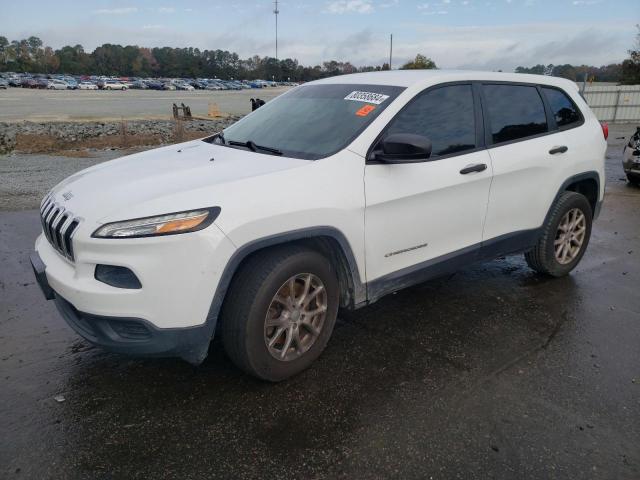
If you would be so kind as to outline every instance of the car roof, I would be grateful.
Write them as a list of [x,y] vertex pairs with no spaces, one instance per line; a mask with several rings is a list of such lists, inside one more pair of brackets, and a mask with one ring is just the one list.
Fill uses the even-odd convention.
[[577,84],[567,79],[542,75],[499,72],[488,72],[464,70],[448,70],[435,69],[431,70],[399,70],[368,72],[336,76],[314,81],[307,84],[354,84],[387,85],[406,87],[428,85],[445,82],[466,81],[498,81],[542,84],[577,90]]

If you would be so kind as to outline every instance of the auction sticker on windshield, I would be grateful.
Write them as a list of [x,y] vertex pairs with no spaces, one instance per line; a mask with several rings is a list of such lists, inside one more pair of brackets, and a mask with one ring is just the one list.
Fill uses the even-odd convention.
[[355,101],[378,105],[382,103],[390,97],[387,95],[371,92],[357,91],[353,91],[343,99],[348,100]]

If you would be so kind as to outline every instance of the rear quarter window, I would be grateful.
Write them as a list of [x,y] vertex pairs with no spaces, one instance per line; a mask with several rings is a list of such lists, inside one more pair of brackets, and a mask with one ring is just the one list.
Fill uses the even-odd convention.
[[566,93],[558,89],[549,87],[543,87],[542,89],[558,127],[561,128],[571,128],[572,126],[576,126],[582,122],[582,116],[578,108]]

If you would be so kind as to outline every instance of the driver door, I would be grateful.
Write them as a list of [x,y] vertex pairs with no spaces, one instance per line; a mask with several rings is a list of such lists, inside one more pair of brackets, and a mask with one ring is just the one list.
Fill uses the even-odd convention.
[[365,218],[366,271],[372,298],[434,276],[445,263],[458,260],[466,262],[475,258],[476,250],[481,243],[492,175],[491,160],[483,145],[482,122],[472,84],[449,84],[431,88],[419,94],[391,121],[382,137],[394,133],[410,133],[425,136],[432,141],[432,153],[429,159],[420,163],[390,164],[368,161],[365,171],[366,210]]

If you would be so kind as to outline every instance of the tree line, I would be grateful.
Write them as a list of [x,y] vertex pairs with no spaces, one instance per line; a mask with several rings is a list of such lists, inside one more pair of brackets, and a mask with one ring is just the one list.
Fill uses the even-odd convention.
[[631,85],[635,85],[640,84],[640,25],[636,25],[637,31],[634,46],[628,51],[629,57],[619,64],[610,64],[605,66],[597,67],[584,65],[576,66],[568,64],[560,65],[546,65],[539,64],[532,67],[526,67],[518,66],[515,70],[516,73],[526,73],[547,75],[551,75],[566,78],[573,81],[582,81],[586,78],[589,81],[614,82]]
[[518,66],[515,70],[516,73],[521,73],[556,76],[568,79],[574,81],[582,81],[586,76],[588,80],[607,82],[620,82],[622,77],[622,64],[612,64],[599,67],[584,65],[575,66],[570,64],[558,65],[551,64],[547,65],[538,64],[531,67]]
[[[272,57],[253,56],[243,60],[238,54],[224,50],[201,50],[197,48],[177,48],[163,47],[149,48],[129,45],[103,44],[91,52],[86,52],[82,45],[66,46],[56,50],[43,44],[40,38],[33,36],[25,39],[9,41],[6,37],[0,35],[0,71],[8,71],[32,73],[80,75],[86,74],[115,76],[162,77],[268,79],[283,81],[310,81],[325,77],[351,73],[390,69],[388,64],[356,67],[350,63],[331,60],[315,66],[303,66],[295,59],[276,59]],[[407,64],[405,68],[435,68],[435,63],[419,54],[415,61],[429,61],[427,66]]]
[[[86,74],[116,76],[158,77],[220,78],[261,79],[287,81],[310,81],[325,77],[360,72],[388,70],[389,64],[356,67],[349,62],[330,60],[314,66],[303,66],[295,59],[283,59],[255,56],[243,59],[236,53],[218,49],[179,48],[163,47],[150,48],[128,45],[104,44],[87,53],[81,45],[67,46],[55,50],[43,44],[40,38],[33,36],[25,39],[9,41],[6,37],[0,35],[0,71],[8,71],[34,73],[79,75]],[[586,75],[589,80],[636,84],[640,83],[640,26],[636,44],[629,52],[629,58],[620,63],[598,67],[585,65],[535,65],[531,67],[518,66],[514,72],[559,76],[575,81],[582,81]],[[435,61],[419,53],[414,59],[402,65],[400,69],[437,69]]]

